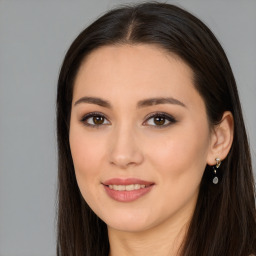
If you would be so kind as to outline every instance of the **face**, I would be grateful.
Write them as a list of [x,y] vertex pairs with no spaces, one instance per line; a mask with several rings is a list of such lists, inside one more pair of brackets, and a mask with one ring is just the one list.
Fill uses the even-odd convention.
[[142,231],[188,219],[191,215],[194,209],[198,194],[199,186],[207,161],[211,138],[211,134],[203,100],[193,85],[193,74],[191,69],[181,60],[176,56],[166,52],[156,46],[148,45],[121,45],[117,46],[106,46],[96,50],[87,56],[80,68],[75,81],[74,87],[70,126],[70,146],[78,185],[85,200],[92,209],[110,228],[125,231]]

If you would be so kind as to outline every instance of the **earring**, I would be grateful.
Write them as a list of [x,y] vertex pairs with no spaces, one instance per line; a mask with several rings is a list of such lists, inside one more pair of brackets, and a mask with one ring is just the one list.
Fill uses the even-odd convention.
[[218,176],[217,175],[217,170],[220,166],[221,164],[221,160],[218,158],[214,159],[216,160],[216,164],[213,168],[214,176],[212,183],[213,181],[213,184],[218,184],[219,180]]

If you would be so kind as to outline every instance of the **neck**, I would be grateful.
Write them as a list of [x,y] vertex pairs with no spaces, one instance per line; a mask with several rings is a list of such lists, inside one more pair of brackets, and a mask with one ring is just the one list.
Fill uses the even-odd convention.
[[185,219],[179,221],[167,223],[165,222],[158,226],[154,228],[142,231],[132,232],[126,232],[108,228],[110,247],[110,256],[131,256],[129,255],[138,256],[151,256],[155,255],[168,256],[179,256],[179,250],[185,237],[189,222],[188,218],[183,218]]

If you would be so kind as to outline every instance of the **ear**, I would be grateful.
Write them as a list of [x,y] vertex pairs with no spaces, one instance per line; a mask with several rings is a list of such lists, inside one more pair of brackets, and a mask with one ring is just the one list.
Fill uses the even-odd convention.
[[231,147],[233,141],[234,127],[233,115],[230,111],[226,111],[223,115],[222,119],[220,123],[214,126],[211,136],[210,148],[209,149],[207,159],[207,163],[212,166],[216,164],[216,160],[214,159],[218,158],[221,160],[225,159],[228,154]]

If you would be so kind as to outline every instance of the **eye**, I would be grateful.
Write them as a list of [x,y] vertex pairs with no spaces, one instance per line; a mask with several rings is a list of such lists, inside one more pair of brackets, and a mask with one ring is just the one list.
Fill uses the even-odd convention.
[[170,125],[177,122],[175,118],[168,114],[164,113],[153,113],[155,114],[151,114],[143,124],[143,125],[156,126],[159,128],[162,128]]
[[107,125],[110,124],[110,123],[104,115],[100,113],[94,112],[92,113],[90,113],[84,116],[81,121],[84,125],[94,127],[98,127],[103,125]]

